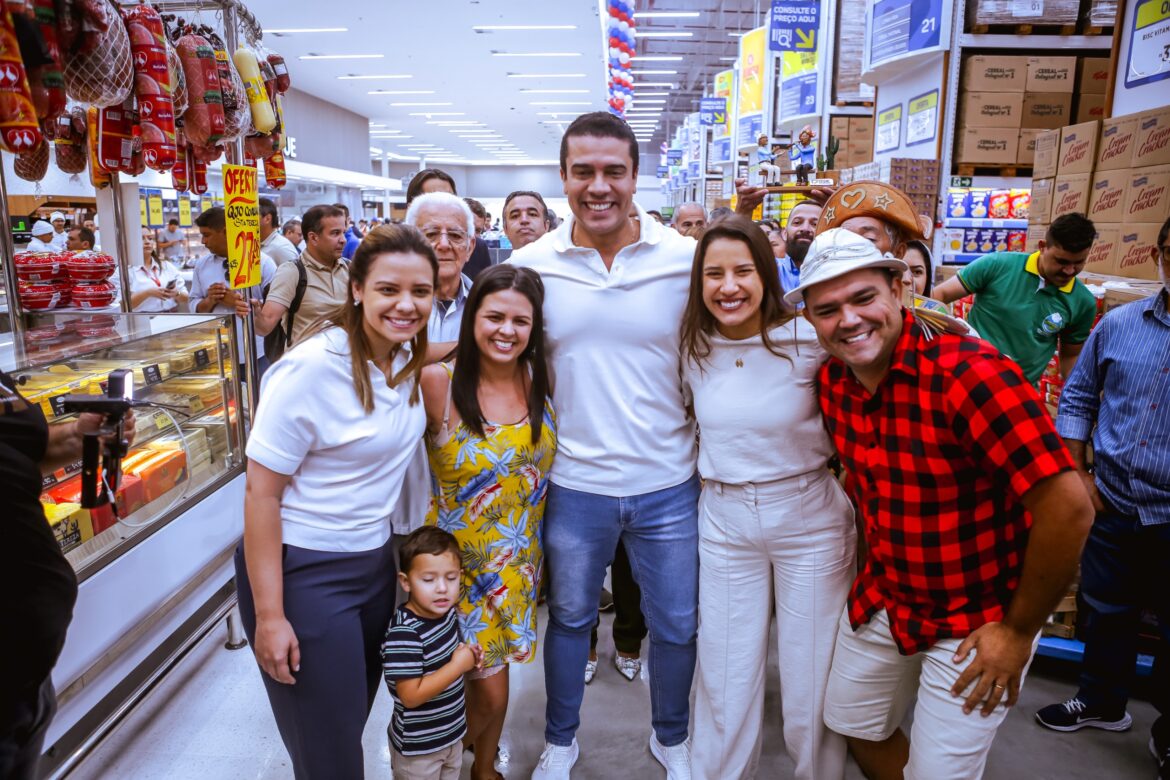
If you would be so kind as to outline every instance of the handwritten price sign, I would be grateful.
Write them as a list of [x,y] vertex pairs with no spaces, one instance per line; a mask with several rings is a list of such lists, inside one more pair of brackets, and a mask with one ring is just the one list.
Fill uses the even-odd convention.
[[228,248],[229,274],[229,284],[232,289],[237,289],[255,286],[261,282],[258,193],[257,188],[257,168],[247,166],[225,164],[223,168],[224,195]]

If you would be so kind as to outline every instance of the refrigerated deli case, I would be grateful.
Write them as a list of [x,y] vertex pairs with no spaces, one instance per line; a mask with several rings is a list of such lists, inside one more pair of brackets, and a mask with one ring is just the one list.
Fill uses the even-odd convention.
[[79,595],[64,649],[52,676],[60,705],[46,741],[45,767],[49,773],[65,771],[106,728],[177,659],[193,639],[223,617],[235,601],[231,555],[243,525],[243,418],[237,413],[240,390],[235,330],[230,316],[114,313],[84,314],[40,314],[24,332],[0,334],[0,367],[18,380],[23,396],[41,406],[50,424],[70,419],[61,399],[70,393],[103,393],[110,371],[126,368],[133,375],[134,399],[148,405],[135,408],[137,435],[123,463],[123,474],[113,507],[81,508],[81,462],[45,477],[41,501],[59,544],[78,575]]

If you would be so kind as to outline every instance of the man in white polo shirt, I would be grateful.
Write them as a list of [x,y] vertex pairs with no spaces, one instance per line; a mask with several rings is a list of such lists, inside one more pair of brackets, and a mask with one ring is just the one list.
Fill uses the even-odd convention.
[[579,116],[566,131],[561,143],[560,170],[572,214],[554,233],[513,253],[510,262],[539,271],[545,286],[544,312],[549,360],[556,379],[554,404],[558,417],[558,451],[553,466],[544,523],[544,546],[548,561],[550,621],[545,640],[546,747],[532,778],[567,778],[579,754],[576,738],[589,646],[604,575],[621,539],[640,589],[650,637],[649,666],[653,729],[649,747],[671,780],[690,779],[689,696],[695,665],[697,621],[698,556],[695,430],[686,413],[679,372],[679,327],[686,300],[695,241],[664,227],[633,204],[638,168],[637,141],[627,124],[610,114],[598,112]]

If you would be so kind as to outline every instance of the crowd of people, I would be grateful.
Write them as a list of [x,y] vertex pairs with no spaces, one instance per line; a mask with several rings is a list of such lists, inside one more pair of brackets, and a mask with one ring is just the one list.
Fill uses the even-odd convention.
[[[298,778],[363,776],[362,732],[383,681],[395,699],[388,735],[395,778],[457,778],[467,752],[474,780],[502,777],[494,764],[508,708],[510,667],[538,657],[538,603],[548,604],[543,640],[545,746],[532,778],[567,778],[588,747],[577,742],[584,689],[597,672],[597,611],[613,599],[617,671],[634,680],[648,636],[649,751],[671,780],[767,776],[760,760],[769,641],[776,640],[784,742],[798,778],[842,778],[850,754],[868,778],[979,778],[1005,713],[1018,701],[1044,623],[1082,564],[1088,635],[1081,691],[1036,715],[1050,729],[1123,729],[1141,607],[1155,606],[1166,632],[1170,614],[1155,575],[1170,543],[1170,431],[1157,406],[1170,402],[1169,219],[1154,255],[1164,283],[1157,295],[1108,313],[1094,329],[1092,295],[1076,277],[1094,240],[1093,224],[1079,214],[1055,220],[1037,252],[990,254],[934,286],[928,224],[899,189],[860,181],[797,203],[783,224],[749,219],[765,190],[740,182],[736,213],[709,214],[700,203],[675,208],[672,225],[635,203],[639,145],[627,124],[606,112],[579,116],[563,135],[559,167],[571,213],[558,226],[539,192],[512,192],[504,202],[502,228],[515,251],[505,264],[475,263],[490,216],[439,169],[422,170],[410,184],[404,222],[354,226],[342,206],[320,205],[278,228],[278,213],[263,206],[264,296],[227,289],[223,210],[207,210],[196,221],[209,255],[196,263],[189,301],[194,311],[251,312],[270,359],[247,446],[245,529],[235,560],[240,607],[275,719]],[[1151,750],[1170,773],[1170,685],[1164,653],[1159,658]],[[1054,422],[1033,383],[1055,353],[1067,384]],[[151,245],[149,302],[180,297]],[[947,314],[946,303],[976,293],[970,324]],[[901,727],[913,704],[911,734]]]

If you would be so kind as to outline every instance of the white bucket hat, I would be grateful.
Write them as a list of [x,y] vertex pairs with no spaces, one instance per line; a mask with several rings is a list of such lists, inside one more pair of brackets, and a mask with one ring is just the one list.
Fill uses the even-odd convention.
[[63,213],[59,211],[53,211],[50,216],[50,221],[65,220],[65,217]]
[[858,270],[870,268],[886,268],[902,272],[908,271],[908,264],[888,253],[882,253],[870,240],[843,228],[832,228],[818,235],[809,247],[805,261],[801,266],[800,285],[784,294],[785,301],[792,304],[800,303],[806,290],[813,286]]
[[49,222],[42,220],[35,222],[30,232],[33,236],[37,236],[54,233],[54,228]]

